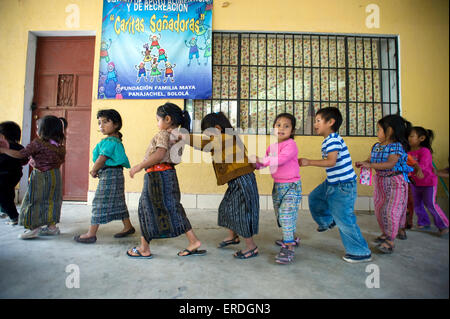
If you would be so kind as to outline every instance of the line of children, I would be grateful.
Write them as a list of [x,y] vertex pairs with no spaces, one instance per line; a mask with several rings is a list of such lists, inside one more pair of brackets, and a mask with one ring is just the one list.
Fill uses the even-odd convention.
[[[254,170],[269,166],[274,182],[272,197],[278,225],[282,229],[283,239],[276,243],[282,246],[274,261],[281,264],[291,263],[294,258],[294,248],[299,245],[299,239],[295,237],[298,209],[301,202],[301,183],[299,167],[315,166],[325,168],[327,177],[325,181],[314,189],[309,196],[309,205],[312,218],[318,225],[318,233],[338,227],[346,254],[342,258],[349,263],[372,261],[371,252],[356,222],[354,207],[356,196],[356,176],[349,151],[338,131],[342,122],[342,116],[337,108],[331,107],[320,109],[315,116],[314,127],[317,134],[323,137],[321,160],[298,158],[298,148],[293,138],[296,124],[295,117],[288,113],[279,114],[272,125],[278,141],[268,147],[264,159],[252,156],[248,159],[245,147],[226,116],[221,112],[207,114],[201,121],[202,133],[210,139],[178,131],[179,126],[189,133],[190,115],[171,102],[158,107],[156,116],[159,131],[153,138],[141,163],[132,167],[130,171],[131,177],[145,168],[144,185],[139,202],[138,214],[142,235],[140,245],[125,252],[131,258],[151,259],[150,243],[151,239],[175,237],[185,233],[190,244],[178,256],[206,255],[206,250],[199,250],[201,243],[196,236],[180,202],[180,192],[175,167],[179,162],[172,155],[182,156],[183,146],[173,149],[181,140],[197,149],[211,153],[218,185],[229,184],[218,210],[218,225],[228,229],[228,234],[217,248],[240,244],[239,236],[245,239],[246,249],[237,251],[233,256],[242,260],[258,256],[259,252],[253,238],[258,232],[259,214],[259,196]],[[423,207],[423,201],[432,214],[441,235],[448,233],[448,220],[435,201],[437,180],[432,168],[431,147],[432,132],[416,127],[409,131],[411,124],[398,115],[388,115],[377,122],[379,142],[372,147],[370,158],[363,162],[355,162],[356,167],[372,168],[376,170],[374,189],[375,214],[382,233],[376,240],[381,253],[393,253],[394,241],[405,220],[409,175],[414,169],[407,164],[407,151],[410,144],[410,155],[416,160],[413,190],[415,209],[419,217],[418,228],[430,225]],[[38,138],[22,150],[18,143],[21,131],[0,123],[0,161],[5,156],[23,160],[13,165],[24,165],[24,159],[31,157],[34,169],[30,177],[28,190],[21,207],[20,224],[31,230],[20,236],[25,239],[57,234],[62,202],[60,166],[65,160],[64,129],[68,125],[52,115],[39,120]],[[89,175],[100,178],[93,202],[91,225],[87,233],[75,236],[74,240],[81,243],[94,243],[99,225],[121,219],[125,228],[113,237],[120,238],[134,233],[125,201],[123,168],[131,168],[121,140],[122,119],[116,110],[100,110],[97,115],[100,130],[106,137],[99,142],[93,152],[94,165]],[[0,162],[0,186],[5,186],[1,172],[19,173]],[[2,208],[7,211],[11,195],[10,189],[0,203]],[[16,175],[8,187],[13,189],[17,183]],[[13,222],[18,217],[10,210],[8,214]]]

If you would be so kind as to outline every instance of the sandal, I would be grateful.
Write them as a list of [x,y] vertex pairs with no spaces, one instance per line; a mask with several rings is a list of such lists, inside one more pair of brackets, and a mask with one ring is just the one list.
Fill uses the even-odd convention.
[[[389,254],[393,253],[394,247],[395,246],[391,244],[387,241],[385,241],[377,246],[376,246],[381,252],[385,254]],[[383,244],[386,244],[388,247],[383,246]]]
[[[177,253],[177,254],[179,257],[192,256],[202,256],[206,254],[207,252],[206,250],[202,250],[194,249],[192,251],[187,249],[184,249],[184,250]],[[187,252],[187,254],[183,255],[184,252]]]
[[258,252],[254,251],[259,247],[255,247],[255,248],[244,253],[243,254],[242,250],[241,250],[237,252],[233,255],[236,258],[243,259],[247,259],[258,256]]
[[[235,245],[240,243],[239,236],[235,236],[233,239],[225,241],[220,242],[218,248],[223,248],[229,245]],[[237,238],[237,242],[236,240]]]
[[292,262],[294,258],[294,252],[293,250],[289,250],[285,245],[283,245],[278,255],[276,256],[275,261],[280,264],[288,264]]
[[406,240],[407,238],[406,232],[402,233],[398,233],[396,237],[398,239],[402,240]]
[[379,236],[375,238],[373,242],[379,244],[380,244],[386,241],[386,237]]
[[81,238],[80,236],[82,235],[76,235],[74,238],[75,241],[80,243],[91,244],[96,242],[97,238],[98,237],[94,236],[86,238]]
[[153,255],[151,254],[147,256],[142,255],[136,247],[134,247],[133,249],[132,247],[132,252],[138,255],[131,255],[128,250],[126,253],[129,257],[137,259],[149,259],[153,258]]
[[[294,240],[293,246],[295,247],[299,247],[300,238],[298,237],[297,236]],[[279,246],[283,246],[284,244],[283,240],[281,239],[275,241],[275,244]]]

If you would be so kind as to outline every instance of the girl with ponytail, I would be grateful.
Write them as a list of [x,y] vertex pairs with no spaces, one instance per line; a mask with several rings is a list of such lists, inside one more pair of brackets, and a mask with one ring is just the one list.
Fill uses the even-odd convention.
[[443,235],[448,233],[449,222],[445,214],[436,202],[437,184],[438,184],[437,177],[433,171],[432,153],[433,151],[431,146],[434,135],[433,130],[428,130],[422,127],[416,126],[411,129],[408,139],[411,148],[408,154],[412,156],[418,163],[422,170],[424,177],[421,179],[413,176],[414,183],[412,186],[412,192],[414,203],[414,209],[418,217],[417,224],[418,229],[430,229],[430,222],[425,206],[433,217],[435,225],[439,230],[439,235]]
[[[131,168],[130,175],[133,179],[135,174],[145,169],[144,184],[139,203],[138,213],[141,231],[140,246],[128,250],[127,255],[132,258],[149,259],[153,257],[150,248],[150,243],[152,239],[176,237],[182,234],[186,234],[189,244],[186,249],[177,253],[180,257],[206,254],[206,250],[199,250],[201,243],[194,233],[180,200],[180,190],[175,168],[180,160],[174,158],[171,150],[177,139],[175,132],[179,127],[189,131],[191,119],[188,113],[172,103],[166,103],[158,107],[156,114],[157,124],[159,131],[152,139],[142,162]],[[177,155],[181,155],[182,149],[180,149]]]

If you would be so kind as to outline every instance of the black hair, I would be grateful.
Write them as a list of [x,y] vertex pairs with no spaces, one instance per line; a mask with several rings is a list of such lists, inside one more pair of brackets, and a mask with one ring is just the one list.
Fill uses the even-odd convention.
[[291,121],[292,130],[291,131],[290,138],[294,138],[296,126],[296,119],[292,114],[288,113],[282,113],[277,115],[273,123],[273,127],[275,127],[275,124],[279,118],[286,118]]
[[319,115],[327,122],[332,119],[336,120],[335,121],[331,128],[333,132],[337,132],[342,124],[343,120],[341,113],[338,108],[334,107],[324,107],[326,108],[319,109],[316,114],[316,116]]
[[170,116],[172,121],[172,124],[176,126],[180,126],[185,129],[189,132],[190,130],[191,119],[189,114],[185,109],[184,111],[177,105],[176,104],[168,102],[158,107],[156,115],[162,118],[166,116]]
[[59,117],[59,118],[63,123],[63,129],[66,130],[68,126],[68,124],[67,120],[63,117]]
[[386,136],[389,126],[392,130],[392,136],[386,137],[391,139],[392,141],[401,143],[405,151],[409,150],[408,135],[411,129],[411,123],[402,118],[400,115],[392,114],[393,115],[388,115],[379,120],[378,123],[383,130]]
[[423,136],[425,137],[424,141],[420,142],[420,146],[425,147],[429,149],[432,154],[433,152],[431,145],[434,138],[434,133],[432,130],[423,128],[424,127],[416,126],[415,126],[411,128],[411,132],[414,131],[417,133],[418,137],[422,137]]
[[14,142],[17,143],[20,141],[21,135],[21,130],[20,126],[16,123],[12,121],[7,121],[0,123],[0,134],[4,135],[6,139],[10,142]]
[[233,129],[233,128],[229,120],[225,115],[223,112],[217,112],[208,114],[202,119],[201,124],[201,130],[204,131],[209,128],[215,127],[217,125],[221,127],[221,133],[225,133],[225,129],[229,128]]
[[99,110],[97,114],[97,118],[98,120],[101,116],[102,117],[113,122],[113,124],[117,124],[116,132],[121,140],[123,135],[119,132],[122,127],[122,120],[120,114],[116,110],[112,109],[106,109],[104,110]]
[[61,143],[64,139],[63,125],[61,121],[58,117],[52,115],[48,115],[38,120],[38,134],[41,139],[45,141],[53,140],[59,143]]

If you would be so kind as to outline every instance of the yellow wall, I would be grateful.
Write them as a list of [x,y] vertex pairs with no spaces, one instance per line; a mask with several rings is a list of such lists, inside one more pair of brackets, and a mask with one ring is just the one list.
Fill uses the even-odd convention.
[[[449,33],[448,0],[442,0],[317,0],[313,1],[299,0],[229,0],[229,7],[222,7],[223,1],[214,0],[213,30],[310,32],[361,34],[384,34],[400,36],[401,96],[403,115],[414,124],[434,129],[436,136],[434,143],[435,161],[439,167],[447,166],[449,135],[448,119],[449,115]],[[155,116],[156,108],[166,100],[144,100],[138,101],[122,100],[100,101],[96,100],[100,37],[101,31],[102,1],[82,0],[1,0],[0,5],[2,16],[0,23],[0,38],[3,46],[0,52],[0,121],[11,120],[21,123],[23,114],[25,70],[28,31],[69,31],[92,30],[96,32],[96,40],[91,127],[91,150],[102,137],[97,130],[95,115],[100,108],[115,108],[120,112],[124,120],[123,130],[125,147],[131,163],[135,164],[140,161],[151,138],[157,132]],[[223,193],[226,187],[217,187],[211,164],[186,164],[179,164],[177,169],[182,193]],[[353,160],[366,159],[376,138],[345,138]],[[296,137],[301,156],[319,158],[321,137]],[[309,193],[325,176],[323,168],[306,168],[301,171],[303,182],[303,193]],[[365,22],[367,15],[364,8],[373,3],[380,7],[380,28],[367,29]],[[66,26],[66,6],[72,3],[80,7],[80,28],[70,28]],[[126,177],[126,192],[140,192],[142,185],[142,173],[133,179]],[[257,174],[261,194],[270,194],[272,183],[270,176]],[[372,195],[372,187],[359,187],[359,195]],[[89,189],[95,190],[97,181],[90,178]],[[172,100],[179,105],[183,107],[183,100]]]

